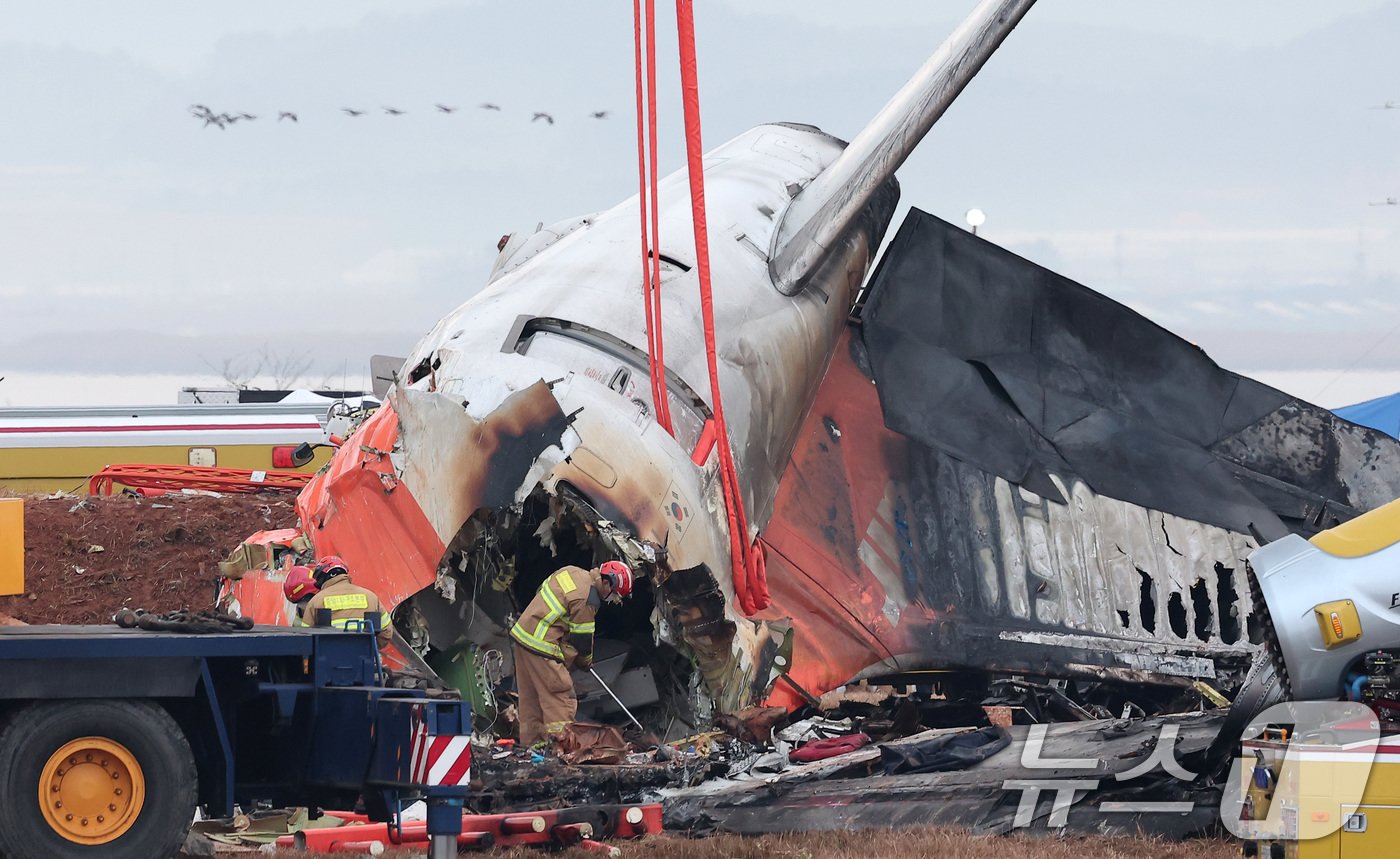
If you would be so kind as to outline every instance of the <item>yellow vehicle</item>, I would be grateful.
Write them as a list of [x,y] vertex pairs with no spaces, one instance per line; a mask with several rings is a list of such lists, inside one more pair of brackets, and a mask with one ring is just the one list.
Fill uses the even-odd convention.
[[[1244,856],[1268,859],[1379,859],[1400,855],[1400,733],[1391,733],[1400,722],[1400,583],[1395,576],[1400,559],[1400,501],[1394,501],[1306,540],[1293,534],[1262,546],[1249,556],[1250,573],[1265,634],[1264,646],[1250,676],[1236,696],[1234,709],[1242,716],[1270,723],[1262,737],[1243,741],[1239,811],[1247,824],[1237,831],[1245,839]],[[1348,709],[1346,719],[1306,722],[1327,727],[1280,727],[1279,708]],[[1234,811],[1224,803],[1222,814]]]
[[298,466],[292,456],[299,444],[325,444],[337,418],[336,407],[349,414],[351,408],[342,404],[298,403],[68,408],[0,408],[0,487],[17,493],[87,492],[88,479],[108,465],[131,463],[212,467],[257,470],[316,470],[329,459],[329,450],[321,447],[311,462]]
[[0,596],[18,594],[24,592],[24,559],[23,500],[0,498]]
[[1294,742],[1286,764],[1284,751],[1290,747],[1286,733],[1275,732],[1263,738],[1243,743],[1244,766],[1239,776],[1247,781],[1244,817],[1260,821],[1258,837],[1245,840],[1241,854],[1248,859],[1385,859],[1400,854],[1400,735],[1384,735],[1379,738],[1346,743],[1329,736],[1326,743]]

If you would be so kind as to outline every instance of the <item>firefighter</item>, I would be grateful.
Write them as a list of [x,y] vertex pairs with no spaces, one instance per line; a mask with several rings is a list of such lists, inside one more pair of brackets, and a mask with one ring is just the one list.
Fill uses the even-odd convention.
[[608,561],[591,570],[569,565],[547,577],[510,631],[515,643],[515,674],[519,700],[520,743],[525,746],[555,741],[575,718],[577,703],[569,671],[571,666],[584,670],[592,665],[596,612],[603,601],[616,604],[632,593],[633,573],[624,562]]
[[304,616],[305,607],[310,600],[319,591],[314,578],[312,569],[306,566],[297,565],[291,567],[283,584],[284,597],[295,606],[294,626],[307,626]]
[[393,630],[387,613],[383,611],[381,602],[374,593],[351,582],[346,564],[339,556],[332,555],[321,559],[314,568],[313,579],[319,591],[307,602],[303,612],[308,625],[351,629],[358,628],[364,620],[376,625],[380,648],[384,647],[392,641]]

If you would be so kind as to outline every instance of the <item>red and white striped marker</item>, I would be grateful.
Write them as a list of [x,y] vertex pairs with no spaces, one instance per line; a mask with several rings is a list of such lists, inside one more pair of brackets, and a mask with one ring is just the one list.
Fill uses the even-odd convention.
[[410,775],[412,783],[431,786],[448,785],[459,786],[468,784],[470,777],[471,754],[470,737],[462,735],[434,735],[429,733],[427,724],[419,708],[415,708],[413,738]]

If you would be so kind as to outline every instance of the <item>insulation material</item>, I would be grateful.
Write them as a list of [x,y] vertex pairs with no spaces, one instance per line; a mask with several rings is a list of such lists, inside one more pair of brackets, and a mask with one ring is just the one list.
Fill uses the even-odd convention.
[[219,563],[219,574],[230,579],[238,579],[252,570],[270,570],[277,566],[275,556],[277,547],[289,548],[299,552],[310,552],[310,544],[297,528],[256,532],[248,537],[224,560]]

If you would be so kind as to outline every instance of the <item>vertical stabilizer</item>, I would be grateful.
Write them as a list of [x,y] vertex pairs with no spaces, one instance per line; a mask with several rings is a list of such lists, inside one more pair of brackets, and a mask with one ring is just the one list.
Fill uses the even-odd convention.
[[847,147],[843,155],[792,200],[776,233],[769,264],[774,285],[786,296],[799,292],[877,189],[890,178],[1030,8],[1036,0],[981,0],[973,12]]

